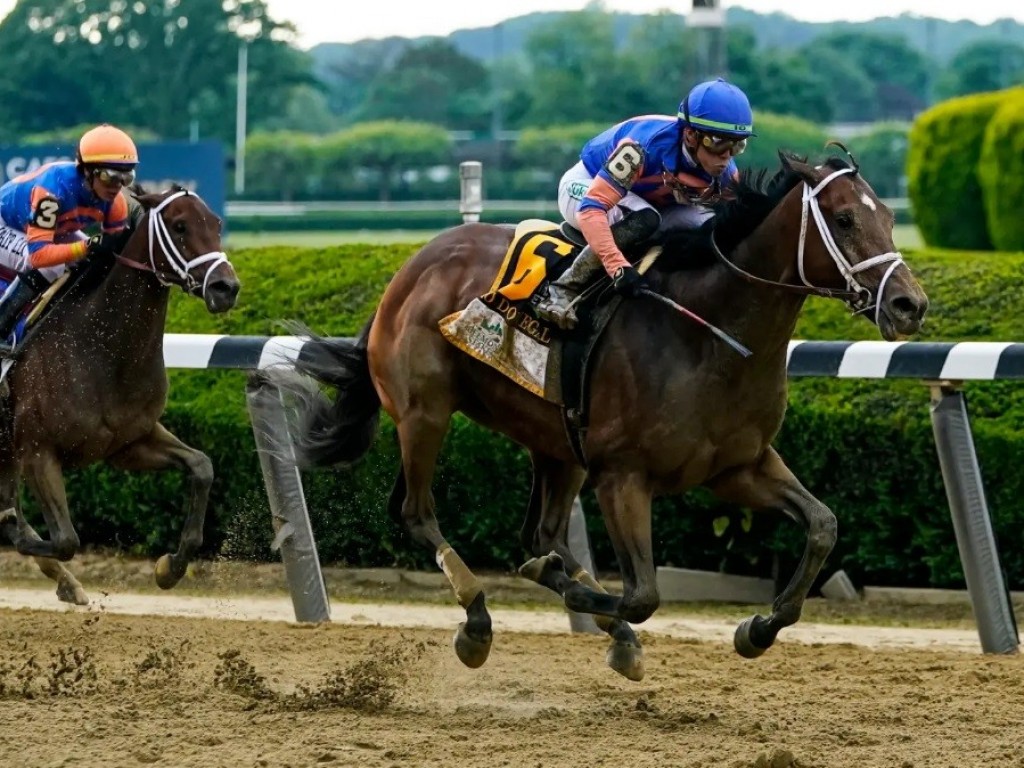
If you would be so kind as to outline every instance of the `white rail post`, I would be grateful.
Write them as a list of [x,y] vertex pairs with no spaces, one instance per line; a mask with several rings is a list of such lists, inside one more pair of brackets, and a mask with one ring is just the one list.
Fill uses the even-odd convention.
[[280,549],[297,621],[315,623],[330,621],[330,605],[305,500],[301,476],[295,462],[294,451],[283,396],[278,386],[262,375],[250,374],[246,387],[246,399],[271,511],[275,536],[272,549]]
[[460,210],[464,223],[472,223],[479,222],[483,208],[482,195],[482,163],[478,161],[465,161],[460,164]]

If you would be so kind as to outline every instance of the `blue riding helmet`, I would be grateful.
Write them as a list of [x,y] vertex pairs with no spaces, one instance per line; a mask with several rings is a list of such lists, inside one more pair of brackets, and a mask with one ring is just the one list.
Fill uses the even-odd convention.
[[696,85],[679,105],[678,116],[681,122],[690,127],[703,132],[740,137],[747,137],[753,135],[753,115],[748,98],[740,88],[719,78]]

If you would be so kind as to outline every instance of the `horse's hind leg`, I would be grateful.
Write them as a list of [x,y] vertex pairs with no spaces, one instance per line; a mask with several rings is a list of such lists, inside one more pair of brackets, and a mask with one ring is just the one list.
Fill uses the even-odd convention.
[[[519,568],[522,575],[573,601],[577,593],[590,592],[607,595],[606,591],[595,578],[582,567],[568,547],[568,526],[572,505],[584,482],[585,472],[577,464],[553,459],[531,451],[534,474],[529,510],[521,535],[522,544],[536,556]],[[614,639],[606,658],[610,667],[630,680],[639,681],[644,675],[641,645],[634,631],[626,621],[606,615],[594,614],[595,624]],[[608,596],[612,606],[616,598]]]
[[808,533],[804,553],[795,573],[781,594],[776,597],[771,615],[766,618],[756,615],[743,621],[737,629],[734,640],[736,651],[746,658],[756,658],[773,644],[780,630],[795,623],[799,620],[808,592],[836,541],[838,523],[833,513],[805,489],[773,449],[769,448],[758,463],[731,472],[709,486],[720,498],[756,509],[770,508],[779,509],[802,524]]
[[[0,510],[0,528],[15,546],[23,539],[42,541],[41,537],[25,520],[17,498],[19,482],[12,461],[4,461],[0,473]],[[57,584],[56,593],[60,601],[80,605],[87,605],[89,600],[81,584],[60,561],[45,557],[33,557],[41,572]]]
[[429,407],[413,407],[396,419],[402,458],[402,475],[396,483],[389,504],[393,514],[400,503],[400,515],[414,541],[433,548],[437,563],[449,580],[457,600],[467,613],[467,621],[459,625],[454,642],[456,653],[464,665],[474,668],[481,666],[488,657],[492,641],[491,619],[486,608],[485,597],[481,584],[442,535],[435,516],[431,485],[438,455],[442,446],[452,411],[438,404],[440,397],[431,398]]
[[155,567],[155,581],[161,589],[169,589],[175,586],[185,574],[189,563],[202,544],[204,523],[210,489],[213,481],[213,470],[212,463],[207,455],[185,444],[159,423],[149,435],[131,444],[110,458],[107,462],[115,467],[131,471],[161,471],[171,469],[178,469],[187,472],[189,483],[189,493],[186,503],[186,511],[178,551],[172,554],[164,554],[158,560]]

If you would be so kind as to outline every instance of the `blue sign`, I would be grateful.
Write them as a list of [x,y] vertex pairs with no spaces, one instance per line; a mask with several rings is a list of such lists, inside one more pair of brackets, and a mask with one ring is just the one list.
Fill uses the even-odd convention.
[[[225,217],[226,171],[223,145],[218,141],[182,142],[138,143],[140,161],[137,171],[138,182],[149,192],[162,191],[177,183],[200,195],[211,209],[219,216]],[[22,146],[0,146],[0,184],[14,177],[33,170],[46,163],[74,159],[75,147],[65,145],[26,145]]]

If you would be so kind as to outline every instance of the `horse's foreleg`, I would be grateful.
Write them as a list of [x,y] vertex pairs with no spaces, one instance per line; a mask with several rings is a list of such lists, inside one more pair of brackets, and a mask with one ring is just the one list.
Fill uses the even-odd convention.
[[[518,570],[522,575],[562,595],[566,602],[594,604],[606,602],[605,611],[612,614],[617,610],[618,598],[609,595],[596,579],[581,566],[568,547],[567,538],[569,520],[573,503],[584,481],[585,473],[578,465],[531,452],[534,474],[530,506],[521,536],[522,541],[535,556]],[[627,622],[609,615],[597,613],[594,617],[596,625],[614,639],[607,653],[607,662],[615,671],[632,680],[639,681],[644,677],[642,651],[638,638]]]
[[[19,480],[11,462],[5,462],[6,466],[0,469],[0,511],[0,529],[16,547],[21,539],[41,541],[39,534],[27,523],[17,502]],[[33,557],[41,572],[57,584],[56,594],[61,601],[81,605],[87,605],[89,600],[81,584],[62,563],[52,558]]]
[[441,533],[435,515],[431,486],[437,459],[448,427],[451,411],[440,407],[435,397],[431,410],[412,408],[396,420],[402,456],[402,471],[406,482],[396,482],[390,506],[401,504],[401,516],[413,540],[434,550],[436,562],[448,579],[458,602],[467,612],[467,621],[459,625],[454,642],[457,655],[465,665],[474,668],[481,666],[488,657],[492,641],[491,619],[487,610],[482,585]]
[[[19,553],[40,558],[54,558],[61,561],[70,560],[79,548],[79,539],[71,521],[60,463],[52,453],[40,452],[34,454],[24,462],[23,471],[27,485],[40,504],[43,517],[51,537],[50,541],[44,540],[27,526],[17,525],[13,543]],[[6,532],[11,535],[11,526],[6,526]],[[23,519],[18,512],[19,524]]]
[[771,615],[767,618],[757,615],[742,622],[736,632],[734,641],[737,652],[748,658],[758,657],[773,644],[780,630],[795,623],[799,620],[808,592],[836,541],[837,521],[833,513],[805,489],[773,449],[769,448],[758,463],[729,473],[708,486],[722,499],[756,509],[765,508],[780,509],[802,524],[808,533],[803,555],[795,573],[781,594],[776,597]]
[[189,563],[203,542],[203,529],[209,494],[214,477],[212,463],[207,455],[196,449],[189,447],[158,423],[150,434],[123,449],[108,460],[112,466],[131,471],[162,471],[170,469],[181,469],[188,474],[189,492],[186,502],[185,518],[177,552],[160,556],[155,568],[155,581],[161,589],[169,589],[176,585],[185,574]]

